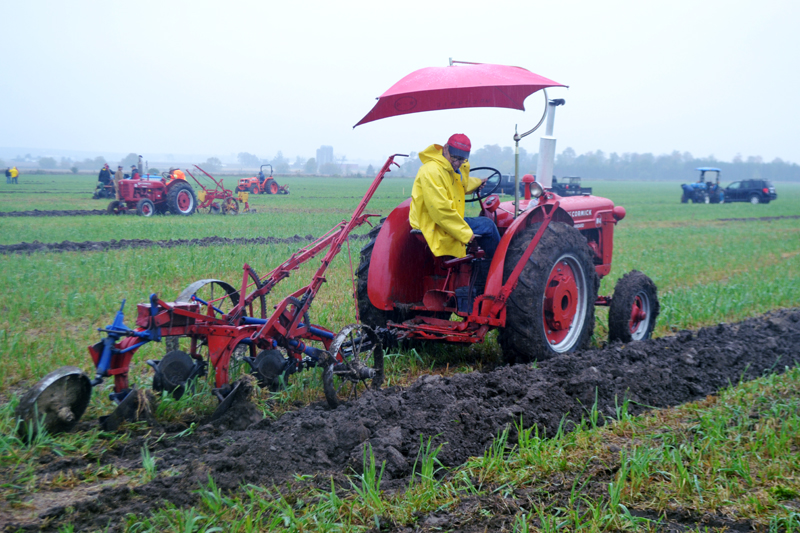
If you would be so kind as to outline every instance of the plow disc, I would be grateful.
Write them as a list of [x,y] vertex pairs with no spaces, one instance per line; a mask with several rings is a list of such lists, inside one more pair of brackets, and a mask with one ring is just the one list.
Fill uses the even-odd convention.
[[91,398],[91,386],[89,377],[77,367],[67,366],[53,371],[43,378],[23,396],[17,408],[16,413],[21,422],[17,428],[22,436],[35,435],[41,428],[50,433],[57,433],[71,430],[77,423],[83,414]]

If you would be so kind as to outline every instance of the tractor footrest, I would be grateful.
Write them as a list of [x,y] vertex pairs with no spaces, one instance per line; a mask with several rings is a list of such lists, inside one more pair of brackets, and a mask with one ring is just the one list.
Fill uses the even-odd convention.
[[[140,303],[137,307],[138,314],[136,321],[136,325],[143,328],[170,326],[168,327],[180,327],[194,325],[194,318],[185,316],[174,312],[163,312],[167,309],[159,309],[155,317],[151,317],[151,307],[150,303]],[[167,302],[175,310],[183,310],[188,312],[199,313],[199,304],[196,302]]]

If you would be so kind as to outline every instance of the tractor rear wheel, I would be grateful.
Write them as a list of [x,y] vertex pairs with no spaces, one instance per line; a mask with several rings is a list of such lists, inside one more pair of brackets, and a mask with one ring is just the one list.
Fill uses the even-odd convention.
[[167,205],[171,213],[177,215],[189,216],[195,212],[197,203],[194,191],[188,183],[180,183],[173,186],[167,195]]
[[137,215],[145,217],[152,217],[156,213],[156,209],[154,203],[149,198],[143,198],[138,201],[136,208]]
[[267,194],[278,194],[279,188],[278,184],[276,183],[274,179],[268,179],[265,184],[264,188]]
[[324,392],[330,408],[336,408],[341,401],[358,397],[359,390],[371,389],[378,390],[384,381],[384,354],[380,339],[373,329],[362,324],[351,324],[343,328],[335,337],[330,347],[328,360],[324,362],[323,379]]
[[384,218],[368,232],[368,243],[361,250],[360,264],[357,270],[357,297],[359,316],[360,321],[374,328],[381,327],[385,327],[388,320],[397,321],[397,317],[393,311],[384,311],[372,305],[368,296],[368,276],[371,260],[372,251],[385,219]]
[[633,270],[619,279],[615,287],[609,311],[608,323],[609,327],[609,341],[619,340],[626,343],[650,338],[660,309],[656,286],[650,278],[641,272]]
[[[549,225],[525,266],[514,289],[507,302],[506,327],[500,330],[499,340],[507,364],[526,363],[536,360],[546,360],[556,355],[581,349],[588,345],[594,329],[594,306],[599,286],[599,280],[592,261],[593,253],[579,231],[565,224],[553,222]],[[534,224],[518,232],[511,241],[504,266],[504,282],[509,277],[538,230],[540,224]]]

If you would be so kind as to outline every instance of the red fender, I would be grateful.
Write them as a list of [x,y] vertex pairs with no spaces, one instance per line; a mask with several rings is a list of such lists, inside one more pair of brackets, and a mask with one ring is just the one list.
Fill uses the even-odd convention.
[[[493,258],[488,275],[484,295],[488,299],[493,299],[499,294],[503,284],[503,275],[505,264],[505,260],[510,243],[516,233],[531,224],[541,222],[544,218],[544,209],[552,209],[552,204],[546,203],[523,212],[511,224],[504,233]],[[550,222],[562,222],[573,226],[573,220],[563,208],[559,207]]]
[[370,267],[368,274],[368,294],[371,304],[381,310],[392,310],[399,304],[413,304],[421,302],[426,290],[421,280],[434,273],[434,258],[424,241],[411,234],[411,227],[409,222],[410,198],[395,208],[386,219],[376,239],[372,252]]

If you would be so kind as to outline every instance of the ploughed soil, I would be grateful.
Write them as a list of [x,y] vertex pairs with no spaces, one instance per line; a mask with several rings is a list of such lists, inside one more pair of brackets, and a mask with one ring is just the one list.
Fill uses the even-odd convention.
[[[104,251],[128,248],[147,248],[151,247],[170,248],[181,246],[210,246],[233,245],[264,245],[285,243],[290,244],[316,241],[317,237],[310,235],[302,236],[296,235],[288,238],[268,237],[242,238],[225,238],[216,236],[190,239],[151,240],[147,239],[125,239],[105,241],[85,241],[81,242],[63,241],[59,243],[44,243],[37,241],[6,245],[0,245],[0,255],[7,254],[27,254],[39,252],[69,252]],[[351,235],[352,240],[366,237],[361,235]]]
[[[270,487],[292,483],[295,474],[317,475],[311,482],[330,488],[330,477],[343,482],[343,475],[361,470],[363,446],[371,445],[378,462],[386,462],[382,488],[389,491],[407,486],[422,435],[444,445],[438,457],[447,468],[459,465],[472,456],[481,456],[498,433],[522,418],[526,427],[537,425],[541,434],[554,435],[564,417],[570,430],[596,404],[602,415],[612,417],[624,398],[632,400],[633,413],[699,400],[731,384],[783,370],[800,362],[800,308],[776,311],[735,324],[724,324],[647,341],[618,344],[561,356],[533,365],[502,366],[490,370],[446,377],[435,374],[425,375],[406,388],[393,387],[367,393],[332,410],[323,402],[299,408],[274,420],[264,419],[248,401],[236,405],[218,421],[199,426],[190,437],[154,440],[162,430],[173,434],[183,427],[159,428],[145,440],[145,433],[136,434],[129,443],[108,453],[100,462],[130,468],[141,468],[141,447],[148,442],[160,473],[172,469],[177,475],[159,477],[148,484],[131,488],[124,484],[95,486],[92,493],[78,493],[70,500],[53,498],[50,504],[35,504],[24,517],[19,511],[0,508],[0,523],[13,530],[12,524],[54,531],[70,522],[78,530],[121,526],[127,513],[144,515],[169,503],[183,508],[199,502],[194,490],[207,483],[209,474],[220,488],[229,492],[246,483]],[[386,523],[383,530],[410,531],[456,530],[461,531],[508,531],[525,498],[523,493],[514,498],[498,495],[466,498],[458,508],[420,517],[414,530]],[[744,531],[751,525],[688,510],[667,515],[662,529],[678,531],[701,524]],[[89,467],[89,463],[79,457],[63,458],[45,455],[36,467],[40,476]],[[571,487],[567,481],[562,495],[554,483],[552,492],[535,498],[565,498]],[[482,518],[474,511],[478,505],[491,510],[494,518]],[[92,427],[97,421],[82,421],[78,429]],[[641,510],[640,517],[659,518]]]

